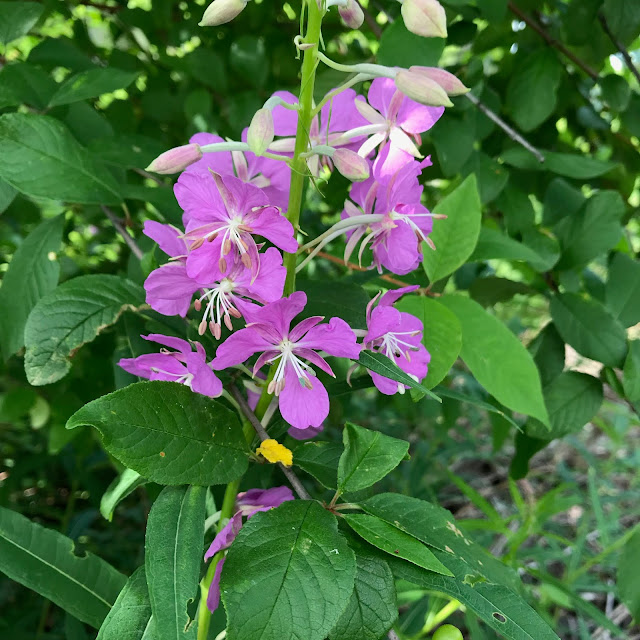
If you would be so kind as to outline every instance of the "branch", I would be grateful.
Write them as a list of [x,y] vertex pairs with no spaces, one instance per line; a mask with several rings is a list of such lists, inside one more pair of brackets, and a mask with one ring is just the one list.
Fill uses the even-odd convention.
[[603,13],[599,13],[598,18],[605,32],[622,55],[626,63],[628,68],[640,84],[640,72],[633,62],[629,52],[624,45],[615,35],[611,30]]
[[102,210],[109,219],[113,225],[137,259],[141,260],[144,254],[135,241],[127,232],[115,214],[110,209],[103,205],[101,205]]
[[[269,435],[251,409],[243,395],[236,386],[232,384],[229,388],[229,392],[237,403],[246,418],[254,428],[261,441],[269,439]],[[278,464],[282,471],[298,495],[301,500],[312,500],[311,496],[306,490],[298,478],[293,470],[285,466],[281,463]]]
[[598,73],[564,46],[565,45],[554,38],[539,24],[525,13],[510,0],[507,6],[510,10],[537,33],[551,46],[555,48],[594,80],[598,81],[599,77]]
[[545,159],[542,153],[534,147],[515,130],[505,122],[494,112],[471,93],[468,93],[464,96],[471,102],[483,113],[503,130],[513,140],[522,146],[533,155],[534,155],[539,162],[544,163]]

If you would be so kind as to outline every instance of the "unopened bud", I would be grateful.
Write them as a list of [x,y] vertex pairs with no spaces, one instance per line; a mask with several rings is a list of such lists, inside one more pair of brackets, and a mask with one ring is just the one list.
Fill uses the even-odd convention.
[[236,16],[240,14],[247,4],[246,0],[214,0],[206,9],[198,26],[218,26],[232,21]]
[[437,83],[449,96],[457,96],[462,95],[471,91],[456,76],[440,68],[434,67],[412,66],[408,70],[413,73],[418,73]]
[[342,148],[336,150],[332,156],[333,163],[342,175],[352,181],[362,181],[369,178],[370,172],[369,165],[365,158],[361,157],[355,152],[348,149]]
[[269,146],[274,140],[274,123],[271,109],[265,108],[261,108],[255,113],[250,124],[247,135],[247,142],[251,151],[258,156],[262,156],[267,150]]
[[444,89],[437,83],[424,75],[413,71],[403,69],[398,72],[395,78],[395,84],[398,90],[414,101],[429,106],[453,106]]
[[352,29],[359,29],[362,25],[364,21],[364,13],[357,0],[347,0],[346,6],[339,6],[338,11],[345,25]]
[[192,143],[181,146],[169,150],[163,153],[154,160],[146,169],[147,171],[162,174],[171,174],[180,172],[190,165],[202,158],[202,152],[198,144]]
[[403,0],[401,11],[405,25],[410,32],[425,37],[437,37],[444,38],[447,36],[446,15],[444,9],[437,0]]

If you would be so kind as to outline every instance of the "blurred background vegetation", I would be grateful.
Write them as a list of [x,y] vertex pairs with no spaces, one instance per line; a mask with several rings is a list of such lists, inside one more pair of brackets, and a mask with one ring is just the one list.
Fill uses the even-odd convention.
[[[386,65],[441,65],[460,76],[480,105],[462,96],[423,140],[422,152],[431,154],[435,165],[424,172],[426,203],[432,206],[469,174],[475,174],[483,206],[484,224],[476,252],[451,278],[435,284],[430,290],[463,289],[525,339],[537,359],[547,399],[563,369],[589,375],[589,394],[561,399],[555,413],[574,402],[579,407],[559,417],[551,437],[538,440],[533,428],[520,435],[509,420],[522,424],[521,416],[506,415],[458,360],[442,385],[452,392],[439,404],[406,396],[385,397],[367,390],[335,396],[325,438],[338,441],[344,418],[411,441],[411,459],[385,481],[385,488],[436,501],[448,508],[477,540],[520,571],[541,612],[562,639],[640,638],[631,618],[640,616],[640,537],[640,452],[638,360],[621,369],[585,357],[579,339],[557,330],[549,306],[550,292],[573,292],[596,304],[614,306],[612,255],[618,262],[617,286],[628,300],[621,318],[630,338],[637,338],[640,315],[640,233],[637,214],[640,203],[640,4],[634,0],[443,0],[449,23],[449,39],[422,39],[407,32],[399,18],[400,3],[386,0],[363,2],[367,18],[360,32],[346,30],[332,12],[326,20],[323,39],[332,58],[341,61],[375,60]],[[232,24],[213,29],[198,28],[205,1],[145,0],[86,2],[51,0],[36,4],[13,31],[7,18],[15,2],[0,2],[0,113],[29,112],[54,116],[117,179],[124,199],[122,206],[70,205],[17,190],[0,178],[0,273],[5,272],[27,235],[43,221],[64,213],[63,247],[57,254],[61,282],[80,274],[120,273],[139,283],[158,262],[151,242],[140,233],[146,218],[179,223],[181,214],[168,181],[143,171],[154,156],[204,130],[237,139],[256,110],[275,89],[297,90],[299,64],[291,40],[298,31],[299,4],[255,0]],[[153,325],[125,312],[119,322],[75,354],[69,376],[54,384],[35,388],[26,383],[21,348],[4,337],[0,377],[0,503],[65,534],[128,573],[143,562],[145,519],[159,488],[149,484],[137,489],[116,508],[110,523],[100,512],[101,497],[121,467],[103,451],[92,429],[64,430],[65,421],[83,404],[132,381],[113,364]],[[9,579],[0,578],[0,635],[9,639],[93,638],[96,633]],[[405,638],[425,638],[440,620],[446,600],[402,584],[400,630]],[[349,184],[337,174],[311,194],[305,219],[309,235],[321,230],[341,210]],[[319,282],[330,273],[365,286],[371,295],[390,282],[320,260],[308,275]],[[497,637],[454,604],[446,612],[474,640]],[[546,159],[542,164],[503,127],[485,115],[487,110],[517,131]],[[330,70],[319,71],[317,97],[339,83],[340,75]],[[110,70],[96,85],[75,83],[97,69]],[[0,289],[1,310],[22,301]],[[140,261],[123,237],[133,239],[143,256]],[[427,286],[425,273],[403,278]]]

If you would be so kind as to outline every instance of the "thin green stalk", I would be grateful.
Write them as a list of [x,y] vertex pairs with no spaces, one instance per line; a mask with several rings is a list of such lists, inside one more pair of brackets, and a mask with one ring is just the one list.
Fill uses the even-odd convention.
[[439,611],[428,620],[421,631],[421,636],[425,636],[435,628],[438,626],[454,613],[462,607],[461,603],[457,600],[453,599]]

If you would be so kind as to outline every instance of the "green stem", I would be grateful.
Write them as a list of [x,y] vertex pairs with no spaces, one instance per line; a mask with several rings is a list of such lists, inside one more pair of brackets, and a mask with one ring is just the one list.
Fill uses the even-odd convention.
[[454,599],[453,599],[432,617],[426,623],[421,631],[421,635],[425,635],[438,626],[454,613],[462,606],[460,602]]

